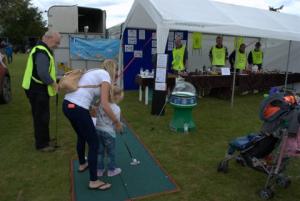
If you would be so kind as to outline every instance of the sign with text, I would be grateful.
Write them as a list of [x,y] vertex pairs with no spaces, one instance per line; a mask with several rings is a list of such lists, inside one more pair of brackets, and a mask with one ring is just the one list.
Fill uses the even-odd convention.
[[230,68],[226,67],[222,67],[221,70],[221,74],[224,75],[230,75]]

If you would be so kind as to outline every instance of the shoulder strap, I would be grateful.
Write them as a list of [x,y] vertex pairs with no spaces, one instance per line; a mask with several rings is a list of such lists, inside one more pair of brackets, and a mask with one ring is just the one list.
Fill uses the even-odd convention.
[[78,86],[78,88],[97,88],[101,86],[101,84],[97,85],[88,85]]
[[[101,87],[101,84],[97,85],[86,85],[78,86],[78,88],[96,88]],[[90,69],[84,72],[84,74],[92,71],[99,70],[101,69],[99,68],[100,69],[96,68],[94,69]]]

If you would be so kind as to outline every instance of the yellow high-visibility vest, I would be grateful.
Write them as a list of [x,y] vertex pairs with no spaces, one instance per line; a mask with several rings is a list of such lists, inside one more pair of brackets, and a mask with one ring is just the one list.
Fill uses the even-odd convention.
[[261,64],[262,64],[263,60],[263,52],[260,50],[257,51],[253,50],[251,51],[252,55],[252,60],[254,65]]
[[192,36],[193,46],[192,45],[193,49],[201,49],[202,47],[202,33],[198,32],[193,32]]
[[239,49],[241,44],[244,43],[244,38],[240,36],[238,36],[234,38],[234,45],[235,49]]
[[177,71],[183,71],[185,68],[184,63],[184,59],[185,47],[183,44],[182,47],[177,49],[178,48],[174,48],[172,52],[173,55],[172,68]]
[[246,53],[240,53],[240,51],[237,51],[236,57],[237,57],[235,60],[235,68],[237,69],[244,70],[246,67],[247,62],[246,57]]
[[[40,84],[44,84],[42,81],[32,76],[33,67],[34,65],[33,60],[33,56],[37,49],[42,50],[46,52],[50,59],[49,70],[50,76],[55,83],[56,81],[56,72],[54,58],[47,48],[41,45],[36,45],[31,51],[28,58],[26,67],[23,79],[22,86],[24,89],[28,89],[30,88],[31,80],[33,80],[38,83]],[[47,86],[49,96],[55,96],[56,94],[56,92],[54,88],[50,85]]]
[[212,65],[215,66],[225,66],[225,63],[226,51],[225,47],[219,48],[218,48],[214,46],[212,49]]

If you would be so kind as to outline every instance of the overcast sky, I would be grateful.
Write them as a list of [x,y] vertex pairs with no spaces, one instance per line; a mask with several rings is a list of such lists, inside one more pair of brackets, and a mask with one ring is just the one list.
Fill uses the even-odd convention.
[[[124,21],[132,5],[134,0],[85,0],[87,1],[79,0],[32,0],[33,5],[39,8],[41,11],[47,11],[51,6],[56,5],[76,5],[80,6],[100,8],[101,9],[106,10],[107,14],[107,26],[108,28],[112,26],[120,23]],[[282,11],[284,13],[289,13],[293,14],[300,15],[300,0],[215,0],[217,1],[234,4],[260,8],[263,9],[268,9],[269,5],[276,8],[282,6],[280,5],[285,5]],[[47,16],[45,12],[44,17],[47,21]]]

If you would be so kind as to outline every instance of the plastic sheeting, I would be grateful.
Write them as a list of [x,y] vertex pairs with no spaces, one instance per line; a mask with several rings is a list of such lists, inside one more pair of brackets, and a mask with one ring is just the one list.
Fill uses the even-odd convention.
[[120,40],[114,39],[92,39],[86,38],[70,37],[70,55],[71,59],[83,60],[87,60],[102,61],[105,59],[118,59],[118,57],[120,46]]

